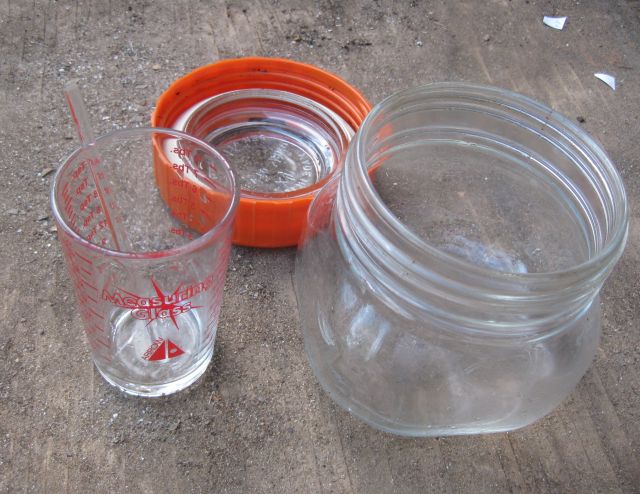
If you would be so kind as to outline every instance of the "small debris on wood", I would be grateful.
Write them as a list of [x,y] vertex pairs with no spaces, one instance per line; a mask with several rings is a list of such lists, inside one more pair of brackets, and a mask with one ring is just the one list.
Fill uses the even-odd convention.
[[614,76],[604,73],[595,73],[594,76],[609,86],[612,90],[616,91],[616,80]]
[[543,19],[543,23],[547,26],[557,30],[563,30],[567,18],[566,16],[562,17],[544,16]]
[[112,438],[111,442],[115,445],[125,442],[125,438],[123,434],[121,432],[117,432]]
[[349,42],[342,46],[343,49],[348,51],[352,48],[357,47],[365,47],[370,46],[373,44],[371,42],[364,39],[351,39]]

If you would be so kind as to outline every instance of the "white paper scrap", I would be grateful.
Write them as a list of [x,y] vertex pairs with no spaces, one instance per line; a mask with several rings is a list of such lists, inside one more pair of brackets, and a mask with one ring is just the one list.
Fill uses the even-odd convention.
[[558,17],[544,16],[543,19],[543,23],[549,27],[559,30],[563,30],[567,18],[566,16],[562,17]]
[[609,86],[612,90],[616,91],[616,80],[614,76],[604,73],[595,73],[594,76]]

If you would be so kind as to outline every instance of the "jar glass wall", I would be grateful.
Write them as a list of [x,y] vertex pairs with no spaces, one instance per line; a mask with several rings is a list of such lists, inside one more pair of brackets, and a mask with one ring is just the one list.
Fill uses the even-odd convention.
[[573,388],[591,364],[600,336],[599,290],[624,248],[628,225],[626,197],[620,176],[600,146],[570,121],[526,97],[495,88],[446,82],[397,93],[374,108],[351,143],[342,175],[329,182],[313,202],[297,260],[296,287],[308,357],[318,380],[337,403],[375,427],[399,434],[420,436],[504,431],[524,426],[552,410]]

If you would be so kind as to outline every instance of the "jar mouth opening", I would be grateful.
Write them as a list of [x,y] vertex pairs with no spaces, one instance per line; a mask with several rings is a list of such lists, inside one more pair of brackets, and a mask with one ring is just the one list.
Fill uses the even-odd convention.
[[[345,173],[355,173],[356,179],[367,199],[367,205],[384,222],[386,234],[390,233],[403,245],[410,245],[413,251],[421,252],[431,260],[479,278],[488,278],[510,284],[544,283],[559,279],[583,279],[581,273],[608,270],[620,255],[625,244],[628,228],[628,206],[622,179],[604,150],[597,142],[572,121],[540,103],[520,94],[489,86],[464,83],[445,82],[430,84],[396,93],[379,103],[365,119],[360,130],[353,139],[350,150],[354,153],[357,166]],[[449,101],[473,101],[492,106],[495,111],[507,110],[522,115],[522,120],[514,118],[510,124],[526,126],[524,119],[543,124],[539,131],[553,132],[589,157],[589,163],[581,165],[595,169],[591,178],[604,184],[605,195],[599,198],[615,211],[604,222],[605,231],[600,245],[596,245],[585,260],[557,269],[534,272],[523,272],[494,269],[480,265],[452,254],[423,239],[397,216],[380,195],[372,178],[371,170],[379,165],[369,162],[368,135],[380,120],[384,122],[393,105],[398,111],[411,111],[412,106],[424,104],[426,98],[434,99],[445,95]]]

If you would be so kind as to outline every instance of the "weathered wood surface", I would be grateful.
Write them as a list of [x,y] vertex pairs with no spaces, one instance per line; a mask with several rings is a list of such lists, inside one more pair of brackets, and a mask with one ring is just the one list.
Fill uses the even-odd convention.
[[[526,0],[474,2],[289,1],[92,1],[0,0],[0,184],[0,320],[0,492],[640,492],[640,375],[638,202],[640,182],[640,5],[639,1],[537,2]],[[554,413],[528,428],[508,434],[414,440],[397,438],[372,430],[335,407],[317,385],[305,360],[291,281],[294,251],[234,250],[214,363],[203,382],[191,390],[165,400],[147,401],[125,398],[106,385],[93,369],[51,221],[38,218],[47,214],[50,176],[38,176],[44,169],[55,166],[76,144],[62,94],[62,83],[79,77],[97,131],[147,123],[155,98],[175,79],[195,67],[221,58],[254,54],[289,57],[326,67],[361,88],[373,103],[402,88],[438,80],[464,80],[499,85],[540,99],[572,118],[585,117],[584,127],[604,144],[624,175],[632,207],[632,225],[628,250],[603,291],[604,334],[596,362],[575,391]],[[543,14],[569,15],[569,23],[562,33],[542,26]],[[592,76],[598,70],[615,74],[620,85],[615,93]]]

